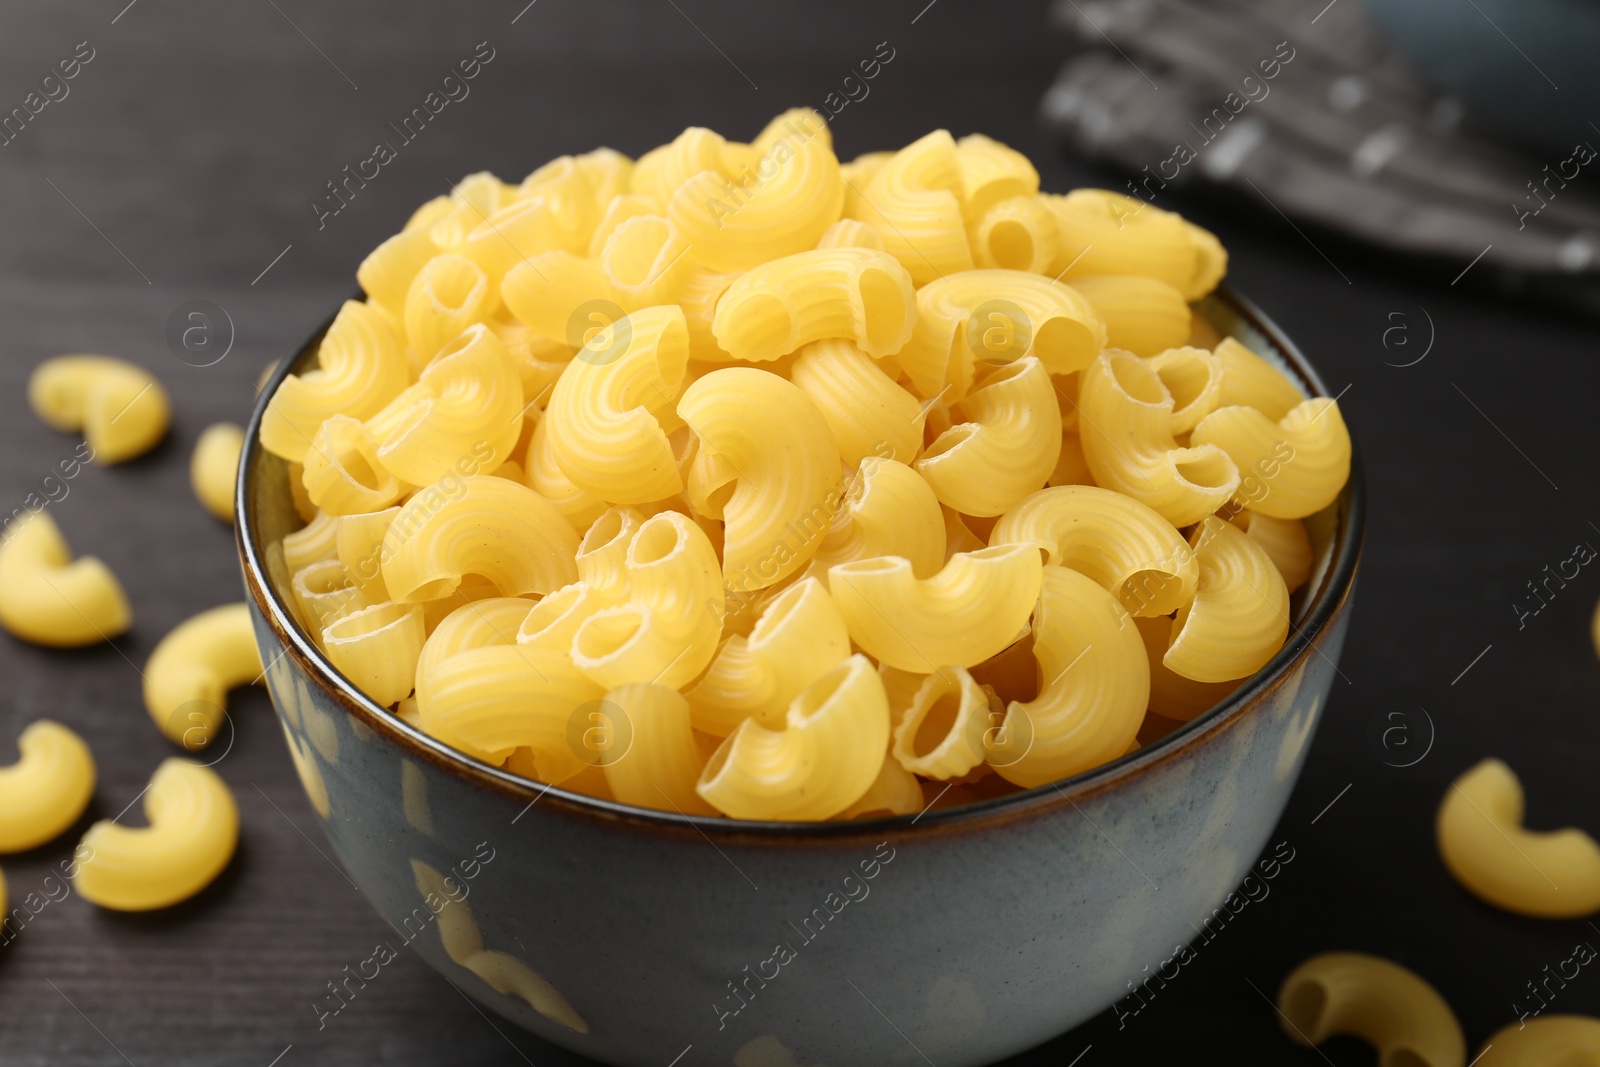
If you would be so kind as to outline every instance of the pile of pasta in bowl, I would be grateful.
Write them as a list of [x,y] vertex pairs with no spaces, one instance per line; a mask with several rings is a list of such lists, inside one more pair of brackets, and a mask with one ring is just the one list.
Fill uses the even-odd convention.
[[316,367],[284,378],[263,413],[260,445],[285,460],[304,526],[280,544],[300,622],[349,682],[441,742],[531,779],[649,809],[757,820],[818,820],[909,813],[1043,785],[1114,760],[1212,706],[1273,657],[1289,631],[1289,594],[1308,579],[1313,554],[1302,520],[1332,504],[1349,476],[1350,440],[1334,400],[1308,398],[1267,360],[1213,331],[1189,307],[1220,283],[1227,257],[1213,235],[1152,204],[1095,189],[1048,195],[1025,157],[988,138],[935,132],[902,149],[838,162],[823,118],[800,109],[780,116],[747,145],[696,127],[634,161],[607,149],[549,162],[516,186],[479,173],[427,204],[359,267],[365,301],[347,301],[320,341]]

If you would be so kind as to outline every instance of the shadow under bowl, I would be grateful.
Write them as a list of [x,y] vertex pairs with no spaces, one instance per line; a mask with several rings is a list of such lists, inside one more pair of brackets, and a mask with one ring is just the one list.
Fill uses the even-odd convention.
[[[1101,1012],[1203,922],[1259,855],[1296,782],[1337,669],[1362,542],[1364,494],[1359,456],[1340,500],[1307,522],[1319,558],[1310,582],[1294,597],[1292,634],[1280,653],[1217,707],[1130,755],[1058,783],[970,805],[862,822],[758,823],[642,810],[534,783],[461,754],[393,716],[341,676],[295,620],[279,539],[301,525],[288,494],[285,463],[257,444],[264,401],[286,374],[314,364],[320,329],[264,390],[249,427],[237,498],[239,552],[267,679],[294,762],[331,845],[351,877],[396,933],[390,951],[415,951],[476,1002],[552,1042],[604,1063],[642,1067],[681,1063],[886,1063],[921,1056],[945,1067],[989,1063],[1039,1044]],[[1329,394],[1293,343],[1253,305],[1225,288],[1199,305],[1213,325],[1271,359],[1316,397]]]

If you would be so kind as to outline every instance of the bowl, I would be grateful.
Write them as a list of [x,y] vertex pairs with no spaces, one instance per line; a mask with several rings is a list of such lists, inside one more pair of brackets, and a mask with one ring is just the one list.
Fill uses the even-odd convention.
[[[294,619],[279,539],[301,525],[288,494],[284,462],[257,445],[267,388],[252,417],[238,485],[237,534],[248,598],[270,689],[294,764],[335,854],[396,935],[345,973],[372,982],[397,954],[414,950],[473,1001],[548,1040],[606,1064],[882,1063],[923,1059],[948,1067],[989,1063],[1046,1041],[1116,1003],[1200,929],[1261,853],[1298,777],[1337,669],[1362,542],[1364,499],[1359,456],[1339,501],[1307,522],[1319,560],[1310,582],[1295,596],[1291,637],[1277,655],[1224,702],[1134,754],[1058,783],[975,804],[862,822],[760,823],[642,810],[534,783],[463,755],[397,718],[343,679]],[[1199,305],[1203,316],[1287,370],[1313,396],[1328,391],[1290,340],[1247,301],[1225,288]],[[320,330],[272,381],[314,361]],[[336,1015],[345,1002],[330,992],[316,1011]]]

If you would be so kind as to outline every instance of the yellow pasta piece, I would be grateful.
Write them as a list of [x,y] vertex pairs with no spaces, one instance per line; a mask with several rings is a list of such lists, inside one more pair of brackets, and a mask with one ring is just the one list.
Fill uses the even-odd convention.
[[27,515],[11,526],[0,546],[0,625],[17,637],[36,644],[57,647],[79,647],[107,640],[126,631],[131,623],[131,611],[119,581],[106,565],[93,556],[74,560],[58,526],[47,512],[39,511]]
[[664,511],[643,522],[626,550],[627,601],[595,612],[578,626],[571,644],[572,661],[597,682],[610,690],[634,682],[660,683],[676,689],[699,675],[713,659],[721,630],[723,585],[716,553],[703,529],[681,513]]
[[1316,513],[1334,502],[1348,479],[1352,452],[1350,439],[1335,399],[1317,398],[1302,402],[1276,423],[1254,408],[1236,406],[1217,409],[1200,421],[1190,438],[1196,448],[1214,445],[1227,453],[1246,480],[1241,482],[1240,495],[1250,509],[1273,518],[1296,519]]
[[1120,757],[1136,739],[1147,706],[1150,682],[1144,645],[1125,608],[1091,578],[1063,567],[1046,567],[1033,623],[1034,655],[1039,666],[1040,690],[1035,700],[1009,703],[1001,729],[990,735],[988,761],[1003,778],[1020,786],[1033,787],[1073,775]]
[[1128,496],[1094,486],[1073,486],[1045,488],[1024,499],[1003,515],[991,533],[991,544],[1035,544],[1044,549],[1046,562],[1082,572],[1112,594],[1135,616],[1165,616],[1192,601],[1201,573],[1190,546],[1174,526],[1149,507]]
[[923,397],[942,397],[951,404],[965,396],[982,366],[1004,365],[1026,356],[1036,356],[1052,375],[1076,372],[1088,365],[1106,344],[1106,329],[1094,307],[1071,287],[1025,271],[988,269],[949,275],[922,287],[917,294],[917,319],[914,334],[898,357],[907,377]]
[[349,612],[368,606],[371,602],[342,562],[335,558],[315,562],[294,573],[291,583],[291,591],[305,628],[318,639],[326,626]]
[[417,677],[417,706],[424,731],[480,759],[499,765],[517,748],[529,748],[537,755],[569,752],[568,726],[583,706],[601,699],[606,691],[580,670],[566,653],[538,647],[490,646],[460,652]]
[[824,231],[841,216],[844,189],[826,121],[815,110],[796,108],[779,115],[752,143],[754,161],[738,168],[724,167],[702,171],[689,177],[671,196],[666,213],[688,244],[691,257],[710,270],[721,272],[750,269],[769,260],[813,248]]
[[1600,1062],[1600,1019],[1575,1015],[1548,1015],[1530,1019],[1506,1026],[1492,1035],[1472,1063],[1476,1067],[1591,1067]]
[[1229,517],[1229,521],[1242,530],[1266,552],[1283,577],[1289,592],[1293,593],[1308,581],[1316,559],[1308,534],[1301,520],[1274,518],[1249,509],[1244,509]]
[[234,493],[240,456],[244,441],[244,431],[238,425],[223,422],[207,427],[198,438],[190,463],[190,480],[197,498],[208,511],[222,521],[231,522],[234,515]]
[[[506,308],[538,337],[565,342],[575,349],[585,342],[582,329],[574,331],[574,323],[595,327],[611,323],[623,312],[599,259],[575,256],[565,251],[552,251],[530,257],[509,270],[502,281],[500,294]],[[593,321],[597,314],[604,322]]]
[[465,256],[445,252],[428,261],[412,281],[407,293],[403,321],[410,367],[414,373],[420,373],[440,350],[470,326],[485,322],[495,310],[495,291],[483,269]]
[[630,192],[618,192],[601,206],[599,221],[596,225],[586,253],[589,258],[599,258],[611,236],[621,225],[631,219],[646,216],[660,217],[657,206],[651,198]]
[[[24,852],[49,842],[68,830],[84,812],[93,794],[97,771],[89,748],[75,732],[46,718],[26,726],[16,742],[20,755],[18,762],[0,768],[0,853]],[[0,884],[0,915],[4,915],[3,888]]]
[[[416,384],[407,389],[365,423],[365,430],[377,444],[375,455],[383,469],[407,485],[427,485],[461,469],[462,463],[471,463],[473,472],[486,475],[510,458],[521,431],[521,417],[524,405],[521,381],[500,339],[483,324],[474,324],[443,344]],[[308,471],[315,456],[306,456]]]
[[577,533],[553,506],[531,489],[505,479],[482,475],[463,479],[461,491],[451,494],[437,485],[410,498],[390,527],[385,545],[394,547],[382,564],[385,585],[396,602],[434,601],[450,594],[467,574],[478,574],[490,580],[502,595],[517,596],[550,592],[576,579]]
[[1242,678],[1216,682],[1198,682],[1175,673],[1164,664],[1163,658],[1171,642],[1174,627],[1173,620],[1164,615],[1151,618],[1136,618],[1135,622],[1145,645],[1150,679],[1149,710],[1162,718],[1179,722],[1188,722],[1223,701],[1240,686]]
[[262,680],[263,668],[248,607],[242,601],[207,610],[184,621],[162,638],[150,656],[143,673],[143,699],[154,724],[168,740],[192,752],[205,748],[213,739],[225,713],[227,690]]
[[690,278],[698,272],[688,256],[689,245],[668,219],[658,215],[645,215],[626,220],[618,226],[601,250],[600,265],[613,293],[624,308],[632,311],[675,302]]
[[[635,163],[625,155],[613,149],[602,147],[574,157],[575,166],[587,179],[597,210],[602,208],[617,196],[627,192],[631,187],[631,177]],[[541,173],[536,170],[523,185],[535,178]]]
[[[557,381],[545,417],[546,446],[564,475],[582,490],[615,503],[635,504],[656,500],[681,492],[684,486],[663,421],[671,425],[688,358],[687,330],[681,309],[671,305],[646,309],[624,317],[584,347]],[[629,337],[621,354],[609,356],[624,333]]]
[[337,535],[342,519],[319,511],[302,529],[283,535],[282,544],[285,564],[291,574],[299,571],[313,563],[333,558],[337,553]]
[[601,764],[610,790],[618,801],[636,806],[688,814],[717,815],[717,810],[696,793],[696,784],[708,758],[694,738],[688,701],[671,687],[636,682],[610,690],[604,699],[627,721],[628,746],[612,745],[602,752]]
[[926,806],[918,777],[906,770],[894,758],[885,759],[877,778],[862,797],[849,807],[833,817],[840,820],[878,818],[919,813]]
[[1216,409],[1221,392],[1224,374],[1221,361],[1205,349],[1183,346],[1162,351],[1146,360],[1175,400],[1170,429],[1174,436],[1190,433],[1200,421]]
[[149,824],[146,828],[123,827],[111,821],[96,822],[85,834],[80,845],[93,856],[80,866],[75,882],[79,893],[96,906],[121,911],[145,911],[166,907],[192,897],[212,882],[230,862],[238,840],[238,813],[232,793],[215,771],[185,759],[169,758],[156,770],[143,797],[143,810]]
[[1131,275],[1111,275],[1073,276],[1069,284],[1085,298],[1106,326],[1107,346],[1128,350],[1139,356],[1149,356],[1184,344],[1190,332],[1190,310],[1180,291],[1158,279]]
[[1000,268],[1044,274],[1059,257],[1059,238],[1054,214],[1038,195],[1016,195],[996,202],[971,227],[969,237],[976,265],[980,268]]
[[816,248],[858,247],[884,251],[882,237],[872,226],[855,218],[842,218],[827,229],[819,239]]
[[497,289],[508,270],[531,256],[560,249],[580,256],[586,253],[595,219],[592,191],[575,169],[569,173],[576,176],[581,188],[564,187],[560,181],[550,181],[542,187],[502,205],[467,231],[459,252],[481,269],[490,290]]
[[916,319],[916,301],[911,276],[887,253],[856,247],[807,250],[758,265],[734,280],[717,303],[712,329],[719,346],[737,359],[754,362],[772,361],[816,340],[850,338],[869,356],[888,356],[900,351],[911,335]]
[[294,463],[303,462],[320,425],[331,416],[340,415],[360,421],[374,414],[409,384],[411,377],[403,340],[387,315],[376,306],[347,300],[318,345],[318,368],[287,376],[273,393],[261,418],[260,443],[266,450]]
[[1006,145],[980,134],[971,134],[956,141],[956,157],[961,177],[961,193],[963,208],[968,220],[973,222],[985,216],[997,203],[1019,197],[1030,197],[1038,194],[1040,182],[1038,173],[1027,157]]
[[826,424],[816,407],[799,388],[773,374],[752,368],[725,368],[703,376],[686,388],[676,410],[698,437],[701,456],[714,452],[730,467],[725,484],[733,486],[717,516],[726,522],[722,569],[730,587],[741,590],[764,588],[799,570],[819,545],[839,504],[840,460]]
[[852,341],[832,338],[805,346],[790,370],[790,379],[816,405],[826,422],[842,460],[851,467],[859,466],[866,456],[881,456],[909,464],[922,448],[924,413],[916,397],[898,384]]
[[517,643],[518,630],[536,604],[524,598],[491,597],[458,606],[432,630],[423,646],[416,665],[416,675],[420,677],[458,653],[476,648],[513,645]]
[[849,808],[872,787],[886,758],[890,727],[885,687],[867,657],[856,654],[829,671],[794,698],[787,711],[783,730],[772,730],[749,718],[721,744],[703,769],[697,792],[718,810],[736,819],[801,820],[826,819]]
[[1062,440],[1061,418],[1048,372],[1036,357],[1028,357],[995,369],[979,379],[977,388],[962,400],[959,408],[963,421],[940,434],[916,462],[915,469],[927,480],[941,503],[969,516],[997,516],[1043,485],[1056,466]]
[[1511,912],[1547,918],[1574,918],[1600,911],[1600,845],[1584,831],[1571,828],[1546,833],[1523,828],[1524,798],[1521,782],[1504,762],[1491,759],[1482,761],[1455,780],[1442,801],[1436,821],[1436,834],[1441,857],[1459,883],[1479,898]]
[[997,546],[954,555],[934,577],[916,579],[908,561],[899,557],[884,557],[837,565],[830,570],[830,590],[854,641],[876,659],[899,669],[928,674],[940,667],[969,667],[990,657],[1012,643],[1023,629],[1037,599],[1042,578],[1038,548],[1031,544]]
[[375,511],[384,508],[400,499],[407,487],[379,460],[377,441],[362,423],[343,415],[334,415],[325,420],[318,429],[305,458],[301,480],[315,508],[334,516]]
[[432,240],[442,252],[458,252],[463,246],[468,232],[510,199],[513,192],[491,172],[478,172],[467,176],[455,184],[444,204],[430,209],[429,205],[424,205],[408,224],[408,229],[426,224]]
[[946,130],[936,130],[884,160],[860,194],[856,217],[873,225],[880,233],[886,250],[907,269],[918,286],[950,274],[974,268],[962,210],[965,191],[960,160],[954,140]]
[[826,588],[813,577],[796,581],[766,605],[748,636],[734,635],[721,645],[706,672],[687,692],[694,728],[718,737],[728,736],[748,717],[771,729],[780,729],[789,705],[799,693],[850,655],[850,639],[845,623]]
[[334,541],[336,557],[343,566],[351,581],[370,603],[376,604],[390,599],[382,575],[383,545],[389,528],[402,509],[391,507],[376,512],[360,513],[339,517],[336,522]]
[[1254,408],[1274,421],[1280,420],[1307,398],[1295,384],[1272,364],[1233,338],[1224,338],[1214,347],[1213,354],[1223,367],[1223,382],[1216,407],[1242,406]]
[[322,631],[322,644],[334,666],[377,704],[387,707],[412,693],[416,664],[426,636],[421,605],[384,602],[352,611],[329,623]]
[[941,781],[964,776],[985,760],[985,736],[990,726],[990,706],[988,696],[964,668],[941,668],[926,676],[895,725],[890,750],[892,761],[916,775]]
[[1283,578],[1266,552],[1240,530],[1210,515],[1194,528],[1190,540],[1199,568],[1199,581],[1193,601],[1177,610],[1172,640],[1162,660],[1176,674],[1200,682],[1220,682],[1244,677],[1261,668],[1281,648],[1289,628],[1287,589]]
[[382,306],[397,322],[403,322],[407,296],[412,282],[425,265],[440,252],[430,234],[431,226],[419,226],[401,232],[387,239],[363,260],[357,270],[357,280],[370,302]]
[[575,531],[585,530],[606,508],[606,502],[599,497],[580,488],[569,480],[556,462],[550,443],[550,425],[548,419],[540,419],[533,432],[525,459],[525,482],[543,497],[571,524]]
[[99,463],[116,464],[147,452],[163,438],[170,421],[170,404],[165,390],[154,376],[138,366],[116,358],[89,355],[71,355],[52,358],[40,364],[29,378],[28,399],[33,412],[49,426],[63,432],[81,431]]
[[1197,300],[1214,289],[1225,272],[1226,254],[1213,235],[1176,215],[1125,195],[1097,189],[1078,189],[1063,196],[1047,195],[1043,199],[1056,218],[1061,246],[1051,273],[1064,272],[1068,280],[1087,275],[1136,275],[1157,278],[1176,288],[1188,301]]
[[[864,194],[874,176],[896,154],[887,150],[862,154],[849,162],[841,163],[841,180],[845,189],[843,217],[850,220],[863,220],[867,218]],[[881,247],[881,243],[870,247]]]
[[1465,1063],[1465,1039],[1450,1006],[1430,984],[1410,970],[1382,958],[1359,953],[1335,952],[1310,957],[1287,976],[1276,997],[1284,1032],[1298,1045],[1314,1046],[1335,1035],[1348,1034],[1362,1039],[1376,1047],[1379,1063],[1389,1067],[1462,1067]]
[[[915,578],[929,578],[940,570],[946,559],[945,515],[931,486],[912,468],[903,463],[871,456],[864,458],[807,571],[826,584],[831,565],[882,556],[898,556],[909,560]],[[984,547],[975,538],[969,548]]]
[[1077,485],[1094,485],[1094,480],[1083,452],[1080,434],[1072,432],[1063,432],[1061,448],[1056,465],[1046,482],[1046,486]]
[[1240,483],[1240,473],[1226,453],[1214,444],[1178,447],[1171,430],[1174,399],[1151,366],[1127,353],[1109,348],[1082,373],[1078,401],[1082,421],[1080,436],[1085,458],[1097,484],[1127,495],[1153,508],[1176,527],[1189,526],[1215,511],[1234,494]]
[[1178,286],[1188,301],[1197,301],[1214,291],[1226,273],[1228,262],[1228,254],[1217,237],[1209,231],[1184,219],[1184,227],[1196,252],[1196,271],[1188,286]]

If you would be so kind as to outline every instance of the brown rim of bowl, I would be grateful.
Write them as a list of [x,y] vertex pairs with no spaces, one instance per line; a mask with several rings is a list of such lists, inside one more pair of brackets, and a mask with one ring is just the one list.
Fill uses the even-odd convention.
[[[1279,684],[1295,661],[1314,652],[1312,646],[1346,601],[1355,579],[1364,536],[1365,488],[1361,457],[1354,447],[1349,481],[1335,506],[1342,509],[1321,586],[1302,611],[1303,621],[1269,662],[1220,703],[1156,741],[1108,763],[1057,782],[990,799],[918,814],[845,821],[804,822],[739,820],[634,807],[526,779],[466,755],[400,719],[345,680],[297,624],[268,579],[256,541],[253,503],[247,489],[260,457],[259,430],[265,406],[279,384],[307,355],[332,322],[332,316],[315,330],[292,358],[281,362],[259,395],[246,431],[246,442],[235,489],[236,535],[247,589],[273,630],[313,677],[362,722],[438,768],[528,803],[549,797],[570,814],[638,824],[659,830],[691,829],[703,835],[740,838],[744,844],[778,844],[783,838],[809,840],[880,836],[976,829],[1062,806],[1118,786],[1194,749],[1232,723],[1257,696]],[[1329,396],[1325,384],[1296,345],[1254,304],[1223,284],[1212,296],[1273,344],[1313,397]]]

